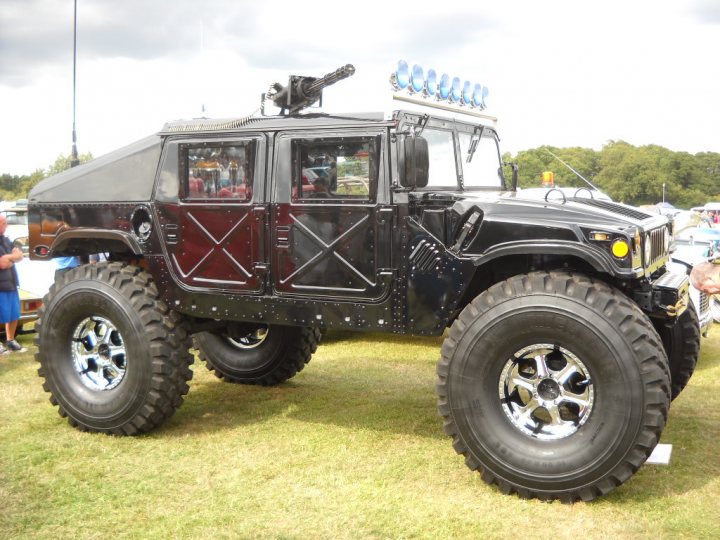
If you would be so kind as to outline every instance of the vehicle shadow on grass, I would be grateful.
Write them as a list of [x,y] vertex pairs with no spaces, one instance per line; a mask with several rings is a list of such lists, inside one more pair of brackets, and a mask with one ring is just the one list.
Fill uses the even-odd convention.
[[669,465],[658,465],[646,464],[626,483],[603,499],[615,503],[637,502],[650,504],[659,499],[668,499],[700,491],[720,475],[720,464],[716,456],[717,441],[720,435],[716,420],[712,418],[699,418],[696,410],[692,407],[678,408],[670,414],[670,420],[661,438],[661,443],[673,445],[672,456]]
[[194,432],[213,432],[263,422],[278,416],[314,423],[323,423],[355,429],[365,429],[409,434],[422,437],[443,438],[442,423],[436,408],[436,399],[432,391],[432,380],[423,389],[411,383],[404,389],[395,388],[390,393],[382,388],[383,379],[370,376],[361,380],[351,379],[322,382],[299,374],[298,379],[272,388],[256,386],[233,385],[219,381],[193,388],[182,407],[173,418],[173,429],[184,435]]
[[[295,378],[277,387],[262,387],[230,384],[205,376],[194,384],[185,404],[162,432],[164,437],[186,436],[193,433],[219,432],[283,417],[311,424],[322,424],[355,430],[370,430],[440,440],[449,440],[444,433],[436,405],[434,368],[412,376],[394,371],[399,367],[390,360],[380,368],[376,365],[360,370],[333,358],[333,354],[323,356],[320,366],[310,363],[304,371]],[[646,465],[620,488],[598,500],[623,505],[630,501],[648,503],[697,491],[720,474],[720,465],[715,458],[715,447],[719,429],[713,418],[698,416],[694,396],[713,392],[696,381],[691,381],[685,396],[681,396],[671,409],[669,423],[660,442],[673,444],[673,456],[669,466]],[[374,343],[375,336],[362,336],[349,332],[333,333],[324,337],[323,346],[348,343],[360,358],[365,356],[363,343]],[[439,352],[440,338],[421,338],[406,336],[391,336],[387,345],[423,345]],[[707,356],[711,351],[705,350],[700,365],[710,368],[717,365],[718,360]],[[205,371],[205,364],[197,363],[194,369]]]
[[[352,366],[325,356],[322,361],[310,362],[305,370],[289,381],[274,387],[232,384],[213,377],[197,377],[182,407],[165,430],[180,433],[220,431],[265,421],[280,416],[311,423],[322,423],[354,429],[364,429],[406,434],[431,438],[445,438],[436,403],[434,366],[398,365],[390,361],[384,364],[376,363],[361,371]],[[359,334],[334,333],[322,342],[327,345],[351,339]],[[417,345],[418,338],[392,336],[393,345]],[[206,370],[204,363],[197,362],[194,368],[196,373]],[[421,338],[434,347],[438,338]],[[362,358],[361,346],[356,354]]]

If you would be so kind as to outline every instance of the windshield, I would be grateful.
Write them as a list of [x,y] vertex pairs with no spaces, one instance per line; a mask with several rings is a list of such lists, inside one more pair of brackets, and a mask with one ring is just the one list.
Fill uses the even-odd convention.
[[427,187],[451,187],[455,188],[457,185],[457,172],[455,158],[455,151],[453,139],[453,132],[450,130],[432,129],[428,128],[423,131],[422,135],[427,141],[428,145],[429,161],[428,180]]
[[432,118],[421,131],[421,137],[427,141],[428,149],[428,182],[424,188],[435,189],[444,188],[458,190],[458,178],[462,176],[462,185],[464,189],[486,188],[501,189],[504,184],[499,151],[495,133],[491,128],[483,129],[475,125]]
[[[473,142],[473,134],[461,132],[459,136],[461,157],[463,170],[463,183],[465,188],[484,187],[500,188],[503,184],[501,167],[497,142],[490,132],[478,140],[477,134]],[[468,157],[471,147],[476,141],[478,143],[469,163]]]

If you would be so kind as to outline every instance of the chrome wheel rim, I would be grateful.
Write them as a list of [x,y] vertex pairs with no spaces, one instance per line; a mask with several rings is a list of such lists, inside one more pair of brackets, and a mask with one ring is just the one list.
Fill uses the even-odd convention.
[[265,325],[257,327],[250,331],[241,334],[237,334],[232,337],[228,336],[229,342],[239,349],[252,349],[260,346],[266,339],[269,331],[269,327]]
[[589,371],[579,358],[567,349],[551,344],[534,344],[517,351],[506,363],[503,368],[498,387],[499,397],[504,412],[512,425],[525,434],[537,439],[546,440],[560,439],[573,435],[588,419],[592,411],[594,400],[594,388]]
[[127,362],[126,350],[122,336],[112,322],[102,317],[93,316],[85,319],[78,324],[73,334],[72,345],[72,359],[75,370],[84,386],[95,391],[107,391],[117,387],[122,381],[126,374]]

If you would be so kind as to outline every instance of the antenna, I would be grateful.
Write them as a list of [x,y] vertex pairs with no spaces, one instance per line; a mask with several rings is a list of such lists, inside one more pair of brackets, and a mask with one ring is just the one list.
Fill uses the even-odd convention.
[[562,164],[566,167],[578,177],[590,186],[593,190],[599,191],[599,189],[577,171],[548,149],[546,147],[545,150]]
[[76,123],[76,68],[77,60],[76,62],[77,40],[77,0],[74,0],[74,18],[73,41],[73,114],[72,137],[72,150],[70,164],[71,168],[79,165],[79,161],[77,148]]

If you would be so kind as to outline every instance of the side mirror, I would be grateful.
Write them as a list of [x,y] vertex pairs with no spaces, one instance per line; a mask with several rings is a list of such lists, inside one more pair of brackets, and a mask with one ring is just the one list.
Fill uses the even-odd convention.
[[511,191],[517,191],[519,174],[518,173],[519,168],[517,162],[503,162],[503,166],[509,166],[511,169]]
[[427,140],[420,136],[416,136],[411,138],[406,138],[404,146],[404,166],[401,177],[400,182],[403,187],[427,187],[429,176],[429,149]]

